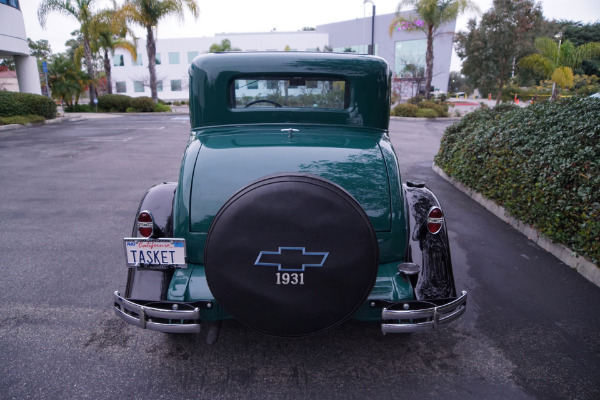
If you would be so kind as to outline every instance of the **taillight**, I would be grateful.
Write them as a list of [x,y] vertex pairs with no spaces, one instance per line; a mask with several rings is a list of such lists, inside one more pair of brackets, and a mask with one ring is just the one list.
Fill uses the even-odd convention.
[[441,229],[444,221],[443,214],[442,210],[438,207],[432,207],[428,213],[427,222],[427,227],[429,232],[433,234],[437,234]]
[[138,216],[137,220],[138,222],[138,230],[141,236],[147,238],[151,236],[153,232],[153,221],[152,217],[150,213],[146,211],[142,211]]

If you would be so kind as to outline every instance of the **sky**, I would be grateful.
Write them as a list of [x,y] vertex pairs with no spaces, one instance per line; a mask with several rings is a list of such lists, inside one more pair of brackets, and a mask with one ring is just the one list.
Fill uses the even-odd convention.
[[[273,0],[215,0],[211,1],[197,0],[201,12],[197,20],[189,13],[182,22],[175,18],[167,18],[161,21],[158,27],[158,38],[176,38],[210,36],[219,33],[267,32],[275,29],[280,32],[298,31],[305,27],[314,27],[318,25],[371,16],[372,10],[372,3],[363,4],[363,0],[303,0],[299,1]],[[70,33],[79,27],[79,23],[72,17],[67,17],[57,13],[49,14],[45,29],[41,28],[37,16],[37,10],[42,0],[20,0],[27,36],[35,41],[42,39],[48,40],[54,54],[65,50],[64,43],[71,38]],[[541,0],[544,16],[548,19],[565,19],[588,23],[600,21],[600,0]],[[376,15],[396,12],[398,0],[372,0],[376,6]],[[478,18],[478,13],[470,12],[457,19],[457,31],[466,30],[468,18]],[[482,13],[490,9],[493,0],[474,0]],[[450,70],[460,70],[460,61],[454,54]],[[107,7],[111,2],[107,0],[97,0],[97,5]],[[145,32],[137,28],[136,35],[141,38],[145,38]]]

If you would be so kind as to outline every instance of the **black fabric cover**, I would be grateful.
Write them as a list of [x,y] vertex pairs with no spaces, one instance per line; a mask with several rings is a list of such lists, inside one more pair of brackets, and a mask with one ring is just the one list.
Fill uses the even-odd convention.
[[[376,236],[367,216],[358,203],[342,188],[327,180],[308,174],[285,174],[265,177],[245,187],[228,200],[215,217],[208,233],[205,250],[206,277],[211,291],[223,308],[243,324],[264,333],[279,336],[300,336],[314,334],[339,324],[349,318],[366,299],[372,288],[377,274],[378,248]],[[284,285],[286,273],[290,283]]]

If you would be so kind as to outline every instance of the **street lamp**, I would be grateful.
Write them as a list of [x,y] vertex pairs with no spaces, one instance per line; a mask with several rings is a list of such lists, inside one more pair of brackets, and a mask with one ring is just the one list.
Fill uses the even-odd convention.
[[369,55],[374,55],[374,28],[375,18],[376,8],[375,3],[371,0],[364,0],[363,2],[363,6],[367,3],[371,3],[372,5],[372,16],[371,45],[369,45],[368,52]]

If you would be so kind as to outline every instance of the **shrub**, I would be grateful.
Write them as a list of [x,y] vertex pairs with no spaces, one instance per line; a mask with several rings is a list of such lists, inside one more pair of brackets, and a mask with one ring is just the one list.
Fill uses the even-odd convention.
[[425,97],[424,96],[420,94],[408,99],[407,101],[409,104],[413,104],[416,105],[423,101]]
[[444,103],[428,101],[423,101],[418,104],[418,107],[422,109],[429,109],[435,111],[437,117],[447,117],[448,115],[448,105]]
[[91,107],[93,106],[86,105],[76,104],[71,107],[68,106],[64,108],[66,112],[92,112],[96,111]]
[[5,117],[0,117],[0,125],[20,124],[24,125],[28,123],[39,124],[44,122],[46,118],[42,116],[38,115],[21,115],[17,116]]
[[600,260],[600,130],[600,100],[591,98],[571,98],[554,102],[542,102],[523,108],[499,107],[474,111],[446,129],[435,162],[448,174],[479,193],[503,206],[514,217],[535,227],[552,240],[564,244],[578,253],[588,257],[597,265]]
[[130,106],[137,112],[153,112],[156,104],[151,98],[146,96],[132,98],[130,102]]
[[171,112],[171,107],[167,105],[163,104],[156,104],[155,108],[154,109],[155,112]]
[[435,110],[426,108],[419,108],[417,112],[417,117],[422,118],[434,118],[438,117],[438,115]]
[[525,88],[521,88],[516,86],[506,86],[502,89],[502,93],[501,97],[502,101],[506,102],[510,101],[514,101],[515,93],[520,101],[528,101],[535,96],[539,94],[540,91],[536,89]]
[[403,104],[399,104],[393,108],[392,113],[393,116],[408,117],[415,117],[417,116],[418,106],[414,105],[415,104],[401,103]]
[[0,117],[7,117],[23,115],[37,115],[42,116],[47,119],[52,119],[56,117],[56,105],[52,99],[40,95],[27,93],[0,91]]
[[515,104],[511,103],[502,103],[497,105],[492,109],[497,112],[502,112],[515,111],[519,109],[520,107]]
[[127,108],[131,106],[130,103],[132,99],[131,97],[125,95],[113,94],[106,94],[98,97],[98,108],[103,111],[116,112],[125,112]]

